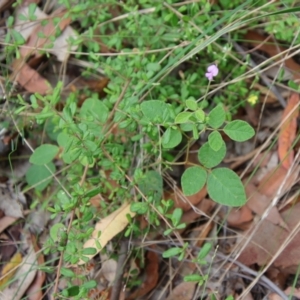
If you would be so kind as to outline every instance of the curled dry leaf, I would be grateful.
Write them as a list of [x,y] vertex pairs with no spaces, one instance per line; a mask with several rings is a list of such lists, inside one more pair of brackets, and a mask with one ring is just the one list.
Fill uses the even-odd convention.
[[289,169],[292,165],[294,158],[294,152],[292,149],[296,136],[297,128],[297,119],[299,115],[299,105],[300,103],[299,94],[293,93],[289,99],[286,107],[284,110],[282,117],[282,121],[284,121],[280,129],[278,141],[278,154],[283,167]]
[[[135,213],[131,212],[130,208],[130,204],[125,202],[120,208],[105,218],[96,223],[95,228],[90,239],[84,243],[84,249],[88,248],[92,248],[96,249],[96,253],[89,255],[85,255],[90,259],[100,252],[112,238],[122,231],[128,224],[127,214],[134,218]],[[84,264],[85,262],[81,260],[78,265]],[[100,244],[101,248],[97,247],[97,244]]]
[[[159,259],[158,254],[152,251],[148,251],[146,257],[146,265],[145,272],[146,278],[144,282],[142,284],[139,289],[129,296],[127,300],[134,300],[140,297],[144,296],[152,290],[157,284],[159,276],[158,271],[159,263]],[[154,246],[151,247],[154,248]]]

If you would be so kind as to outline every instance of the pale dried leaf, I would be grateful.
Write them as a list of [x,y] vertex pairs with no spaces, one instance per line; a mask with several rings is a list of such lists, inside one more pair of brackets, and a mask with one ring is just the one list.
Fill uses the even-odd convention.
[[[46,14],[38,7],[36,8],[35,15],[37,19],[36,21],[32,21],[30,22],[18,19],[18,16],[22,14],[28,17],[28,6],[22,6],[17,9],[16,16],[15,29],[20,32],[27,42],[24,46],[21,47],[21,54],[24,58],[24,56],[33,54],[38,55],[38,53],[34,48],[44,48],[45,43],[49,42],[49,36],[55,35],[55,27],[53,23],[53,18],[63,14],[62,12],[55,12],[50,16]],[[74,39],[76,39],[78,35],[69,25],[71,19],[62,18],[59,26],[62,31],[62,34],[56,38],[51,49],[44,49],[56,56],[59,61],[64,61],[69,57],[70,51],[75,51],[79,47],[73,44],[70,48],[67,40],[71,37]],[[41,20],[49,20],[49,23],[45,26],[41,26]],[[43,31],[45,38],[38,38],[38,33]]]
[[[93,255],[87,255],[87,257],[91,258],[101,251],[101,250],[112,238],[123,230],[128,224],[128,220],[126,216],[128,213],[131,217],[135,217],[135,213],[131,212],[130,208],[130,204],[125,202],[120,208],[112,213],[112,214],[101,220],[96,224],[95,229],[92,234],[92,238],[85,242],[84,248],[95,248],[97,252]],[[96,240],[100,243],[101,247],[100,249],[97,247]],[[83,260],[78,263],[80,265],[85,263]]]
[[166,300],[189,300],[193,299],[194,291],[195,291],[196,283],[190,282],[183,282],[181,283],[175,287],[167,298]]
[[15,197],[10,193],[9,189],[3,186],[0,186],[0,210],[2,210],[6,216],[9,216],[15,218],[23,218],[23,210],[21,204],[16,197]]
[[105,261],[102,263],[102,273],[106,280],[111,284],[114,282],[117,270],[117,263],[114,259],[110,259]]
[[1,293],[0,294],[0,300],[5,300],[12,299],[17,300],[21,299],[21,298],[28,288],[32,282],[36,274],[37,270],[37,265],[36,254],[32,247],[31,246],[28,253],[23,259],[23,261],[21,265],[15,275],[15,281]]

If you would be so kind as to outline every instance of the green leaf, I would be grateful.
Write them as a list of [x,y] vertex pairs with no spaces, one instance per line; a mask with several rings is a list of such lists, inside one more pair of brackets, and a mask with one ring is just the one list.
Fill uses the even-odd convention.
[[156,72],[160,70],[161,69],[161,65],[158,63],[148,63],[146,67],[148,71],[151,71]]
[[63,276],[68,277],[75,277],[75,274],[72,270],[62,267],[60,271]]
[[133,204],[132,202],[130,209],[131,211],[141,215],[145,214],[149,211],[149,207],[148,203],[142,202],[134,202]]
[[224,158],[226,154],[226,145],[224,141],[221,147],[218,151],[214,151],[210,146],[208,142],[202,145],[198,152],[198,157],[199,161],[204,167],[208,168],[212,168],[216,166],[220,163],[221,163]]
[[50,229],[50,236],[54,242],[58,241],[59,240],[61,235],[60,233],[61,231],[67,229],[64,227],[66,226],[61,223],[57,223],[53,225]]
[[25,44],[26,41],[19,31],[17,31],[13,29],[11,29],[11,33],[13,41],[14,44],[19,46]]
[[67,294],[66,296],[74,297],[78,295],[80,291],[80,290],[79,286],[71,286],[71,287],[67,289]]
[[97,249],[96,249],[92,247],[87,247],[89,248],[84,248],[82,252],[83,255],[93,255],[97,253]]
[[181,132],[177,129],[174,129],[169,127],[164,134],[162,138],[162,145],[164,148],[168,148],[168,149],[176,147],[182,140],[182,136]]
[[194,115],[199,122],[204,122],[205,120],[205,114],[203,110],[202,109],[198,109],[198,110],[194,112]]
[[219,151],[221,148],[224,142],[221,135],[218,131],[213,131],[208,137],[208,142],[210,147],[215,151]]
[[213,109],[212,109],[208,115],[208,125],[215,129],[219,128],[224,123],[226,114],[225,113],[223,106],[224,105],[218,105]]
[[163,181],[161,176],[158,172],[154,171],[148,171],[144,176],[143,178],[139,180],[138,184],[139,188],[145,196],[152,196],[154,201],[157,201],[161,200],[163,192]]
[[80,114],[81,118],[86,119],[91,116],[92,116],[98,121],[103,124],[107,120],[109,111],[108,110],[108,109],[103,102],[98,99],[91,98],[87,98],[84,102],[80,110]]
[[[31,186],[35,186],[35,190],[41,191],[43,190],[51,183],[52,179],[52,175],[48,170],[45,165],[33,165],[27,170],[26,175],[26,179],[27,183]],[[55,165],[51,162],[47,164],[47,165],[52,172],[53,173],[55,173]]]
[[87,289],[91,289],[96,287],[97,286],[97,282],[95,280],[91,280],[83,283],[83,287],[85,287]]
[[189,119],[192,115],[194,113],[188,112],[182,112],[178,114],[175,119],[175,123],[185,123],[190,121]]
[[52,161],[57,154],[59,150],[59,149],[57,146],[49,144],[44,144],[35,149],[34,153],[30,156],[30,160],[29,158],[30,163],[37,165],[43,165],[48,163]]
[[185,101],[187,108],[194,111],[197,110],[198,106],[196,101],[191,99],[189,99]]
[[246,203],[246,197],[244,187],[239,177],[236,173],[231,170],[227,168],[218,168],[213,170],[208,176],[207,187],[209,196],[215,201],[221,204],[233,207],[241,206]]
[[188,275],[185,275],[184,277],[184,281],[187,282],[198,282],[203,280],[203,277],[201,275],[197,274],[192,274]]
[[182,249],[178,247],[173,247],[175,248],[171,248],[163,252],[162,256],[165,258],[168,258],[173,257],[181,253],[182,251]]
[[189,196],[195,194],[201,190],[205,184],[207,177],[207,173],[203,168],[195,166],[196,167],[191,167],[185,170],[181,178],[181,183],[184,195]]
[[174,227],[175,227],[179,224],[183,213],[181,208],[175,208],[172,214],[172,215],[171,219]]
[[212,248],[212,244],[207,242],[201,247],[201,249],[198,254],[197,257],[197,259],[202,259],[206,258],[206,257]]
[[165,102],[157,100],[150,100],[143,102],[141,105],[141,110],[145,117],[151,122],[155,124],[165,123],[166,122],[171,122],[175,117],[173,109],[170,105],[165,103]]
[[248,140],[254,136],[255,132],[253,128],[246,122],[241,120],[236,120],[229,123],[224,127],[224,131],[231,139],[235,141],[242,142]]

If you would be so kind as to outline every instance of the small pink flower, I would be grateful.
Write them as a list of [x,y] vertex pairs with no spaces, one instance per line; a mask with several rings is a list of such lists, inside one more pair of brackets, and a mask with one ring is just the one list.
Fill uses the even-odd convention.
[[219,71],[217,66],[214,64],[212,65],[210,65],[207,69],[207,73],[205,75],[209,81],[213,80],[214,77],[217,76]]

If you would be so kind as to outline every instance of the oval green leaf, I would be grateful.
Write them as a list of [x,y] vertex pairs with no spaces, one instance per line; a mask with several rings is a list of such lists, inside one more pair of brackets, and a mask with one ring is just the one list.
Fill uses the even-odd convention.
[[191,167],[185,170],[181,178],[181,183],[184,195],[188,196],[193,195],[200,191],[204,186],[206,182],[207,177],[207,173],[203,168],[195,166],[196,167]]
[[171,121],[175,118],[174,114],[173,109],[170,105],[162,101],[156,100],[150,100],[143,102],[141,105],[141,110],[144,115],[149,121],[153,123],[158,124]]
[[52,176],[51,172],[55,174],[55,165],[51,162],[47,164],[47,165],[51,171],[50,173],[48,169],[47,169],[45,165],[33,165],[27,170],[26,175],[26,179],[27,183],[31,186],[35,186],[35,187],[38,191],[42,191],[43,190],[50,184],[52,180]]
[[221,135],[218,131],[213,131],[208,137],[208,142],[210,147],[215,151],[219,151],[221,148],[224,142]]
[[164,148],[168,148],[168,149],[176,147],[182,140],[182,135],[180,131],[169,127],[164,134],[162,138],[162,145]]
[[226,145],[223,140],[223,143],[221,147],[218,151],[214,151],[210,146],[208,142],[202,145],[198,152],[198,157],[199,161],[204,167],[208,168],[212,168],[216,166],[221,163],[224,158],[226,154]]
[[246,196],[244,187],[239,177],[236,173],[231,170],[227,168],[218,168],[213,170],[208,176],[207,183],[207,187],[209,196],[215,201],[220,204],[232,207],[236,207],[244,205],[246,202]]
[[242,142],[248,140],[254,136],[255,132],[253,128],[246,122],[241,120],[234,120],[226,125],[224,128],[224,132],[233,140],[238,142]]
[[191,121],[189,120],[192,115],[192,113],[190,112],[182,112],[178,114],[175,119],[175,123],[179,123],[180,124],[185,123]]
[[212,128],[216,129],[220,127],[221,127],[225,120],[226,115],[222,104],[218,105],[213,109],[212,109],[208,115],[208,126],[209,124]]
[[44,144],[35,149],[34,153],[30,156],[30,160],[29,158],[30,163],[37,165],[43,165],[48,163],[52,161],[57,154],[59,150],[59,149],[57,146],[49,144]]
[[185,101],[187,108],[194,111],[197,110],[198,106],[196,101],[192,99],[189,99]]
[[98,121],[101,123],[105,123],[108,117],[108,109],[104,103],[98,99],[91,98],[87,98],[84,102],[80,110],[80,115],[82,119],[86,119],[92,116]]

